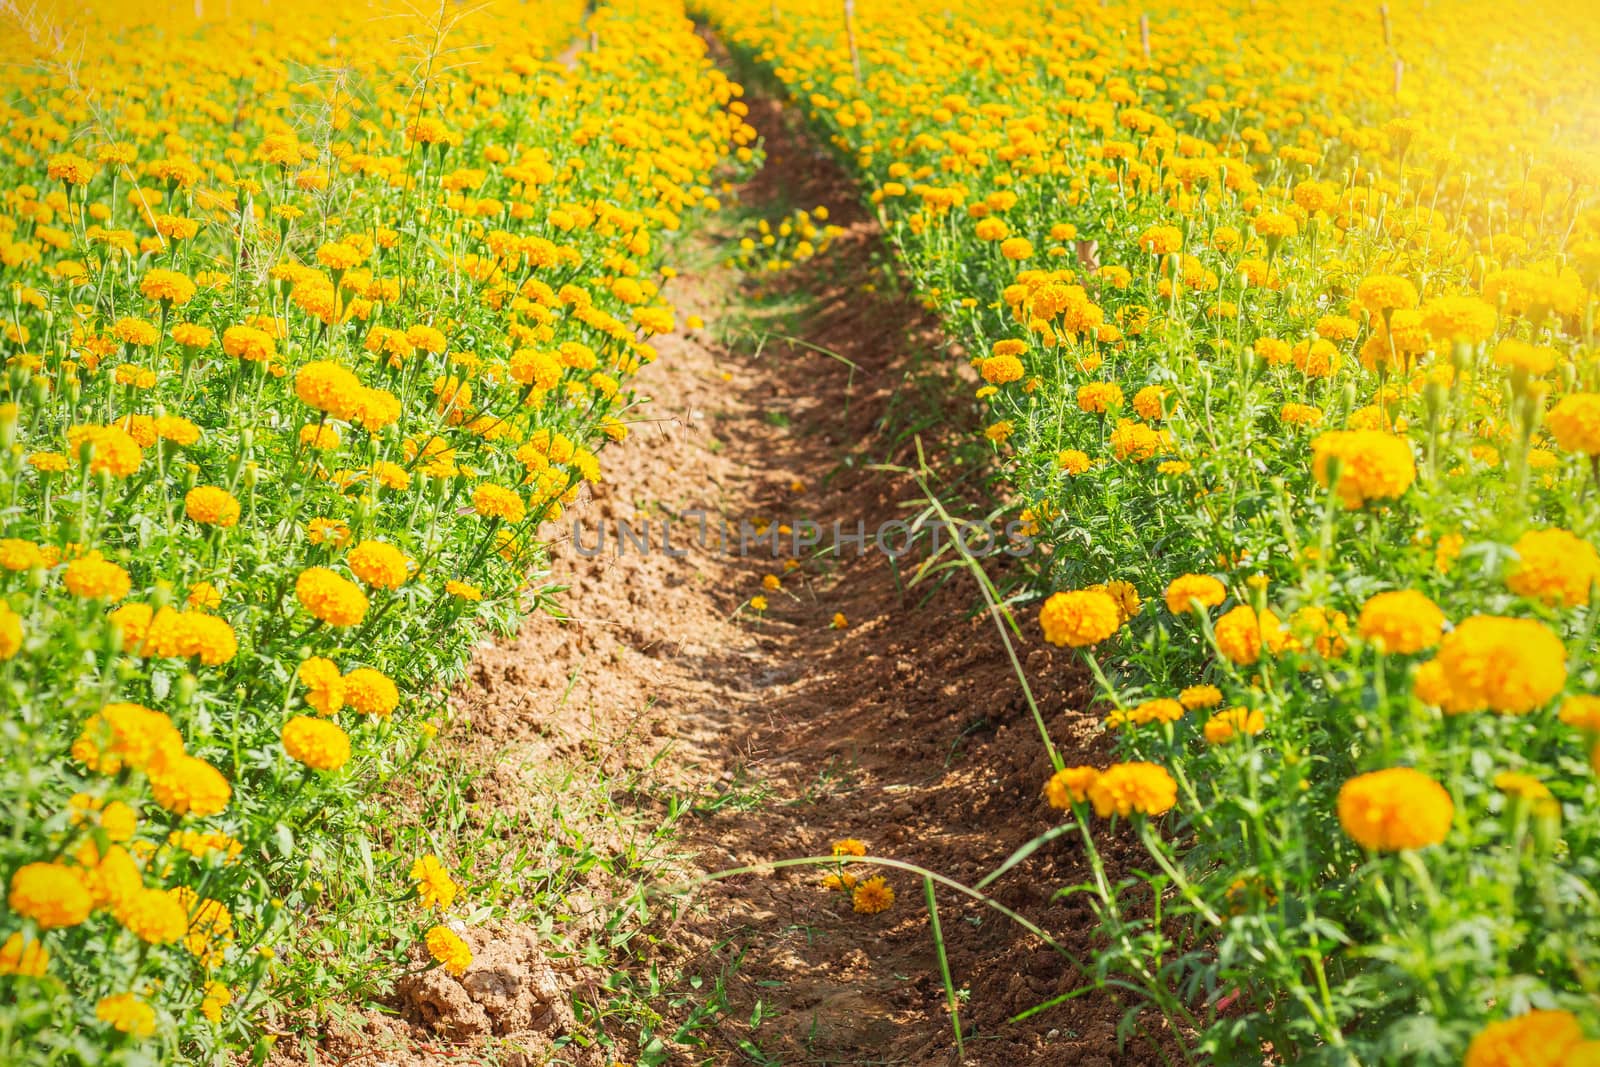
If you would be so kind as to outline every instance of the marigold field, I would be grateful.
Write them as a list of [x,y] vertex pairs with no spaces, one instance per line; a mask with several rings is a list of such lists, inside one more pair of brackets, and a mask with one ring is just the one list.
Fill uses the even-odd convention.
[[[1584,0],[1506,6],[1480,1],[910,4],[874,0],[639,0],[341,7],[298,0],[84,8],[58,0],[5,18],[0,227],[4,312],[0,390],[0,796],[13,820],[0,845],[0,1059],[7,1063],[210,1062],[265,1051],[256,1014],[319,999],[315,976],[284,961],[334,864],[401,888],[384,901],[384,929],[455,976],[472,966],[464,927],[483,917],[447,862],[366,845],[368,798],[416,762],[481,636],[562,601],[546,570],[548,533],[629,435],[633,376],[658,357],[651,338],[679,331],[669,253],[762,158],[738,81],[783,99],[854,178],[894,251],[892,269],[943,325],[948,388],[978,412],[989,505],[1016,516],[1035,550],[1008,563],[995,611],[1082,660],[1113,755],[1071,766],[1028,696],[1054,775],[1035,784],[1059,820],[1034,845],[1080,850],[1092,877],[1051,891],[1088,902],[1100,932],[1090,984],[1127,1004],[1127,1035],[1157,1033],[1174,1063],[1600,1065],[1600,677],[1595,656],[1600,570],[1600,19]],[[827,213],[798,210],[729,249],[732,264],[758,277],[830,250]],[[849,874],[868,847],[848,839],[828,880],[866,917],[916,909],[883,879]],[[1111,839],[1137,841],[1142,861],[1116,877],[1101,860]],[[758,621],[785,586],[772,574],[749,605]]]

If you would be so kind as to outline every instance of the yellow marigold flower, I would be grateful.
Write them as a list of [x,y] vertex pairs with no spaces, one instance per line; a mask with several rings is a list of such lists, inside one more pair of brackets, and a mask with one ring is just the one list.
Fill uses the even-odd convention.
[[1143,419],[1149,422],[1159,422],[1166,414],[1165,402],[1168,390],[1162,386],[1151,385],[1142,388],[1134,395],[1132,403],[1137,414]]
[[1513,546],[1518,556],[1506,577],[1506,584],[1513,593],[1552,604],[1574,607],[1588,603],[1594,581],[1600,574],[1600,555],[1590,543],[1561,528],[1525,532]]
[[1369,313],[1380,318],[1397,309],[1412,309],[1418,304],[1418,293],[1416,287],[1407,279],[1392,275],[1378,274],[1369,276],[1360,283],[1357,289],[1357,300]]
[[152,269],[146,273],[140,283],[140,291],[147,299],[159,301],[169,306],[178,306],[188,303],[192,298],[196,289],[195,283],[182,273],[164,269]]
[[310,407],[340,419],[349,419],[357,412],[364,399],[364,388],[358,377],[345,367],[330,361],[317,361],[303,365],[295,376],[295,395]]
[[156,1028],[155,1011],[131,992],[104,997],[98,1002],[95,1010],[96,1018],[118,1031],[137,1038],[146,1038],[154,1035]]
[[858,882],[852,890],[852,905],[855,912],[862,914],[878,914],[886,911],[894,905],[895,893],[882,876],[874,876]]
[[1324,432],[1312,441],[1312,470],[1319,484],[1327,488],[1333,475],[1332,466],[1337,462],[1337,484],[1333,487],[1347,508],[1355,509],[1372,500],[1398,498],[1409,488],[1416,478],[1415,460],[1409,442],[1404,438],[1376,430],[1349,430]]
[[983,379],[992,384],[1005,384],[1019,380],[1024,376],[1025,369],[1020,359],[1014,356],[991,356],[981,361],[980,372]]
[[0,568],[15,572],[46,566],[44,556],[38,545],[30,541],[14,538],[0,539]]
[[313,545],[330,544],[339,549],[347,544],[352,535],[349,525],[342,520],[319,517],[311,520],[307,527],[307,537]]
[[191,586],[185,598],[186,605],[198,612],[214,609],[221,605],[222,594],[213,583],[200,581]]
[[1447,345],[1456,342],[1478,344],[1488,339],[1494,332],[1498,316],[1493,306],[1474,296],[1444,296],[1428,300],[1420,309],[1422,326],[1434,339]]
[[436,857],[431,855],[425,855],[414,862],[409,871],[409,877],[414,882],[422,907],[426,909],[437,907],[442,910],[450,908],[459,892],[459,887]]
[[1084,452],[1077,450],[1062,450],[1057,457],[1057,467],[1070,475],[1079,475],[1089,470],[1092,464],[1090,459]]
[[1426,596],[1412,589],[1376,594],[1363,605],[1357,623],[1357,630],[1361,637],[1388,654],[1407,655],[1438,645],[1446,619],[1438,607]]
[[1215,706],[1221,702],[1223,694],[1216,686],[1202,684],[1185,688],[1180,693],[1178,700],[1188,710],[1201,710]]
[[184,936],[189,924],[187,911],[177,897],[165,890],[153,888],[141,888],[114,907],[114,915],[120,923],[142,940],[151,944],[165,944],[175,942]]
[[345,702],[359,712],[381,718],[387,718],[399,704],[399,692],[394,682],[377,670],[363,667],[351,671],[343,677],[343,694]]
[[308,688],[305,698],[307,704],[324,717],[333,717],[344,704],[344,680],[337,667],[331,660],[321,657],[310,657],[303,661],[297,670],[297,679]]
[[1569,726],[1591,733],[1600,733],[1600,697],[1589,695],[1576,695],[1567,698],[1562,704],[1559,713],[1560,721]]
[[1527,803],[1533,813],[1542,817],[1559,816],[1560,807],[1547,786],[1536,777],[1522,772],[1504,771],[1496,774],[1491,781],[1496,789],[1510,797]]
[[179,323],[170,330],[170,335],[175,343],[184,348],[198,351],[210,345],[215,338],[213,331],[202,325],[191,323]]
[[1005,258],[1016,261],[1025,260],[1032,257],[1034,253],[1033,245],[1025,238],[1018,236],[1004,239],[1000,246],[1001,253]]
[[89,451],[88,467],[91,473],[107,473],[114,477],[122,478],[133,474],[142,463],[143,450],[133,436],[124,429],[113,426],[77,426],[68,431],[69,454],[81,460],[87,447]]
[[1563,397],[1546,416],[1544,422],[1560,447],[1565,451],[1591,456],[1600,455],[1600,393],[1573,393]]
[[1096,777],[1088,789],[1088,797],[1097,815],[1103,818],[1114,814],[1126,817],[1134,813],[1158,815],[1170,810],[1176,804],[1176,782],[1165,768],[1149,762],[1116,763]]
[[283,727],[281,739],[285,749],[290,757],[313,769],[321,771],[334,771],[343,766],[351,756],[349,737],[336,723],[306,716],[295,716]]
[[19,867],[12,875],[7,903],[12,911],[35,922],[42,930],[74,926],[87,919],[94,905],[78,871],[61,863],[34,862]]
[[1098,643],[1114,635],[1121,626],[1122,614],[1117,601],[1105,591],[1082,590],[1067,592],[1057,592],[1047,599],[1040,612],[1040,624],[1046,641],[1058,646],[1085,647]]
[[1575,1016],[1566,1011],[1540,1010],[1529,1012],[1511,1019],[1490,1023],[1476,1035],[1468,1047],[1463,1063],[1464,1067],[1577,1067],[1568,1055],[1586,1043],[1582,1027]]
[[769,606],[767,599],[763,596],[758,595],[750,598],[750,605],[753,610],[759,613],[765,612]]
[[1090,789],[1101,774],[1095,767],[1085,765],[1066,768],[1056,772],[1047,782],[1043,791],[1045,799],[1053,807],[1064,811],[1076,803],[1086,802]]
[[276,354],[275,341],[272,335],[263,330],[248,326],[239,325],[227,328],[223,335],[223,349],[225,354],[245,362],[270,362]]
[[181,753],[183,746],[182,738],[166,714],[136,704],[118,702],[105,705],[99,712],[89,718],[72,748],[72,755],[91,770],[108,775],[116,774],[124,767],[143,770],[172,754]]
[[209,486],[197,486],[185,495],[185,514],[199,524],[227,528],[236,525],[241,513],[240,503],[231,493],[219,487]]
[[1289,636],[1275,614],[1269,610],[1257,611],[1249,605],[1239,605],[1219,618],[1215,626],[1214,633],[1218,647],[1224,656],[1236,665],[1247,666],[1256,663],[1264,651],[1274,655],[1281,651]]
[[1316,407],[1295,403],[1287,403],[1282,406],[1280,413],[1280,419],[1287,425],[1315,427],[1324,421],[1324,413]]
[[481,589],[472,584],[454,580],[450,580],[445,583],[444,589],[447,594],[456,598],[469,601],[481,601],[483,596]]
[[1341,787],[1337,800],[1338,817],[1345,832],[1360,845],[1372,851],[1394,851],[1427,847],[1443,841],[1450,829],[1454,814],[1454,805],[1449,793],[1437,781],[1409,767],[1397,767],[1359,775],[1346,781]]
[[511,524],[521,523],[526,515],[526,507],[520,496],[513,491],[501,486],[486,482],[481,484],[475,489],[472,497],[474,508],[478,515],[485,518],[498,519]]
[[361,580],[374,587],[393,589],[405,583],[409,576],[409,567],[407,558],[401,550],[394,546],[381,541],[365,540],[353,548],[346,558],[351,569]]
[[1148,253],[1158,256],[1170,255],[1181,250],[1183,243],[1183,233],[1178,227],[1169,225],[1157,225],[1146,229],[1138,239],[1138,246]]
[[842,613],[835,612],[829,624],[831,629],[841,630],[848,627],[848,618]]
[[46,168],[47,176],[52,180],[60,181],[68,185],[85,185],[93,179],[97,169],[94,163],[74,153],[59,153],[49,157]]
[[299,602],[311,615],[332,626],[345,627],[357,625],[365,616],[368,605],[368,598],[356,584],[323,567],[311,567],[300,573],[296,583],[296,595]]
[[22,932],[13,932],[0,947],[0,975],[36,978],[43,977],[47,972],[50,955],[40,940],[25,936]]
[[1189,615],[1194,611],[1219,606],[1227,598],[1226,588],[1221,581],[1209,575],[1185,574],[1171,581],[1166,589],[1165,600],[1169,611],[1176,615]]
[[833,844],[831,851],[834,856],[864,857],[867,853],[867,845],[862,840],[850,838],[837,841]]
[[314,448],[318,451],[330,451],[339,446],[339,427],[329,426],[324,422],[307,422],[306,426],[302,426],[299,435],[299,443],[306,448]]
[[4,601],[0,601],[0,661],[11,659],[20,651],[24,640],[24,632],[20,616],[9,607]]
[[1225,709],[1210,716],[1204,724],[1204,736],[1208,743],[1221,745],[1241,735],[1257,735],[1265,730],[1265,717],[1262,711],[1239,706]]
[[1076,401],[1079,409],[1087,413],[1104,413],[1123,404],[1124,397],[1123,390],[1114,382],[1091,382],[1079,387],[1076,394]]
[[1108,725],[1117,726],[1125,724],[1140,725],[1175,722],[1182,718],[1186,710],[1181,703],[1170,698],[1156,698],[1141,703],[1130,709],[1114,711],[1108,718]]
[[1541,621],[1493,616],[1473,616],[1463,622],[1442,640],[1435,660],[1446,688],[1438,704],[1445,712],[1453,714],[1487,709],[1500,714],[1522,715],[1538,709],[1560,693],[1567,681],[1566,650],[1560,638]]
[[447,927],[440,925],[431,928],[426,934],[425,943],[428,950],[433,959],[442,964],[445,970],[452,975],[460,976],[470,967],[473,957],[470,948],[464,940]]
[[168,756],[152,764],[149,771],[152,795],[158,804],[175,814],[205,817],[217,814],[225,809],[231,797],[231,786],[221,772],[204,760],[184,754]]
[[213,1023],[220,1023],[222,1015],[222,1009],[232,1002],[233,997],[229,988],[223,982],[207,982],[205,994],[200,1009],[203,1016]]

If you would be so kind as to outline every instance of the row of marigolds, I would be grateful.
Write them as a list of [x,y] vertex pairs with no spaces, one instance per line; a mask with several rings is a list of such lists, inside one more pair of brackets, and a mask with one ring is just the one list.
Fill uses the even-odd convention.
[[[1587,50],[1592,19],[1581,2],[1547,3],[1509,35],[1494,5],[1472,0],[1429,6],[1296,3],[941,5],[925,14],[885,0],[858,0],[850,17],[823,0],[751,5],[703,3],[744,59],[778,81],[856,169],[917,289],[973,359],[977,417],[1040,550],[1015,597],[1039,590],[1046,638],[1085,650],[1121,760],[1104,769],[1060,766],[1046,793],[1080,830],[1097,874],[1087,892],[1106,929],[1095,978],[1144,992],[1153,1011],[1131,1021],[1194,1058],[1305,1063],[1591,1063],[1599,1034],[1595,742],[1594,484],[1600,445],[1600,373],[1594,333],[1600,277],[1600,67]],[[1152,856],[1148,874],[1115,882],[1098,863],[1096,817],[1131,821]]]
[[[537,528],[601,476],[597,449],[626,435],[627,376],[656,356],[648,338],[674,329],[661,238],[713,205],[714,170],[754,140],[736,96],[673,1],[602,6],[585,25],[586,48],[569,67],[546,60],[577,35],[583,4],[515,5],[419,19],[406,5],[353,18],[295,1],[208,23],[179,12],[110,13],[79,52],[57,53],[48,11],[11,27],[30,52],[5,68],[0,176],[0,353],[0,724],[6,740],[0,801],[13,818],[0,850],[7,891],[0,923],[0,1056],[6,1063],[141,1062],[204,1054],[255,1040],[266,1006],[315,1003],[332,991],[320,965],[301,956],[305,936],[357,907],[380,941],[424,937],[430,957],[457,975],[470,966],[461,884],[438,858],[389,855],[364,798],[416,756],[435,728],[428,720],[483,628],[513,625],[541,574]],[[470,47],[469,65],[441,57]]]

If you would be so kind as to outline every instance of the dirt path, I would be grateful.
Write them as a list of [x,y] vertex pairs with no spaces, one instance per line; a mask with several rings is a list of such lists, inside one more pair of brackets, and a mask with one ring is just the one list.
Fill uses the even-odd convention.
[[[660,359],[637,379],[645,403],[628,442],[605,453],[606,481],[575,511],[588,549],[604,527],[604,552],[589,557],[564,540],[553,555],[570,621],[533,614],[515,639],[483,649],[457,702],[472,729],[452,739],[463,765],[487,768],[471,800],[525,817],[531,833],[573,834],[571,820],[545,825],[556,798],[582,786],[538,770],[584,761],[611,783],[612,801],[650,825],[673,821],[675,835],[627,839],[598,816],[579,828],[593,848],[669,848],[672,878],[828,851],[836,839],[857,837],[882,854],[973,883],[1055,821],[1038,794],[1051,769],[991,620],[972,614],[978,592],[969,577],[903,590],[904,573],[880,553],[805,561],[786,573],[782,558],[742,557],[693,539],[697,510],[717,519],[879,526],[920,495],[908,477],[867,468],[914,459],[909,428],[924,420],[967,434],[974,417],[959,355],[919,358],[939,345],[935,322],[909,298],[887,292],[879,233],[841,172],[791,129],[772,100],[753,100],[751,120],[767,140],[768,164],[738,196],[749,211],[767,218],[823,203],[846,232],[825,255],[759,287],[722,266],[685,273],[668,295],[711,325],[703,332],[663,340]],[[699,976],[697,995],[660,1008],[669,1040],[652,1063],[955,1063],[954,1043],[919,879],[888,871],[899,901],[883,915],[855,914],[847,896],[821,889],[815,867],[715,881],[686,898],[652,900],[651,946],[637,950],[633,971]],[[999,914],[943,893],[939,905],[955,983],[966,992],[967,1064],[1138,1064],[1115,1046],[1119,1007],[1104,996],[1082,998],[1014,1026],[1007,1018],[1084,982],[1068,961]],[[1094,919],[1085,904],[1053,902],[1055,888],[1086,879],[1077,850],[1063,838],[1022,863],[989,891],[1080,954],[1091,942]],[[1092,718],[1078,711],[1088,692],[1067,659],[1031,637],[1019,652],[1067,762],[1095,759]],[[657,550],[615,553],[615,523],[649,520]],[[435,1034],[463,1037],[447,1003],[421,1005]],[[593,910],[571,916],[577,926],[611,915],[597,884]],[[598,983],[604,972],[571,964],[563,983]],[[853,364],[766,336],[791,332]],[[661,523],[671,518],[676,558],[659,550]],[[771,605],[758,620],[748,602],[759,594]],[[780,576],[782,591],[763,591],[765,574]]]

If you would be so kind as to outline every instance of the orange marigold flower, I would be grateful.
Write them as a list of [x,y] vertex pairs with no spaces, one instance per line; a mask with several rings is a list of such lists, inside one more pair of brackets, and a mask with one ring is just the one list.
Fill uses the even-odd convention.
[[332,771],[339,769],[349,760],[351,752],[349,737],[336,723],[306,716],[296,716],[285,724],[280,738],[289,757],[315,770]]
[[1265,714],[1260,710],[1239,706],[1229,708],[1215,713],[1208,718],[1204,726],[1204,738],[1211,744],[1225,743],[1241,735],[1257,735],[1265,730]]
[[1600,455],[1600,393],[1573,393],[1563,397],[1546,416],[1544,421],[1561,449],[1591,456]]
[[862,914],[876,914],[884,912],[891,908],[895,899],[895,893],[882,876],[873,876],[857,883],[851,891],[853,911]]
[[11,877],[8,904],[12,911],[35,922],[43,930],[77,925],[87,919],[94,904],[78,871],[61,863],[34,862],[20,866]]
[[1101,774],[1095,767],[1085,765],[1066,768],[1056,772],[1047,782],[1043,791],[1046,801],[1054,808],[1066,810],[1074,804],[1087,801],[1090,789]]
[[432,958],[441,964],[448,973],[460,977],[471,965],[474,956],[465,941],[447,927],[441,925],[432,927],[425,936],[425,944]]
[[399,704],[399,693],[395,683],[385,675],[375,669],[363,667],[351,671],[343,677],[343,700],[357,711],[380,718],[388,717]]
[[366,540],[357,544],[348,554],[347,561],[351,569],[361,580],[374,587],[394,589],[405,583],[409,576],[409,561],[400,549],[385,542]]
[[1220,580],[1208,575],[1186,574],[1173,579],[1166,589],[1165,600],[1169,610],[1176,615],[1189,615],[1194,611],[1219,606],[1227,598],[1226,588]]
[[1218,647],[1226,658],[1237,665],[1246,666],[1256,663],[1264,650],[1273,655],[1282,650],[1288,635],[1277,616],[1269,610],[1257,611],[1248,605],[1238,605],[1218,619],[1214,631]]
[[1513,546],[1518,556],[1506,577],[1506,583],[1513,593],[1552,604],[1574,607],[1589,603],[1593,583],[1600,572],[1600,555],[1589,542],[1561,528],[1525,532]]
[[1324,432],[1312,441],[1312,470],[1319,484],[1327,488],[1334,476],[1332,467],[1337,463],[1337,482],[1333,488],[1347,508],[1355,509],[1372,500],[1398,498],[1409,488],[1416,478],[1415,459],[1409,442],[1404,438],[1376,430],[1349,430]]
[[185,495],[185,514],[199,524],[227,528],[236,525],[241,513],[240,502],[227,490],[213,486],[197,486]]
[[303,607],[316,618],[332,626],[347,627],[360,623],[365,616],[368,605],[368,598],[357,585],[325,567],[311,567],[302,572],[296,581],[296,596]]
[[1576,1017],[1569,1012],[1556,1010],[1535,1010],[1513,1018],[1488,1024],[1469,1043],[1463,1067],[1577,1067],[1593,1061],[1579,1059],[1570,1055],[1586,1043],[1582,1027]]
[[1475,616],[1464,621],[1441,641],[1436,660],[1443,688],[1437,704],[1446,712],[1453,714],[1482,710],[1511,715],[1527,714],[1548,703],[1561,692],[1567,682],[1566,649],[1559,637],[1545,624],[1536,620],[1489,616]]
[[1088,795],[1097,815],[1103,818],[1114,814],[1126,817],[1133,813],[1159,815],[1173,808],[1176,802],[1176,782],[1165,768],[1149,762],[1116,763],[1096,777],[1088,789]]
[[1357,622],[1357,630],[1361,637],[1387,654],[1408,655],[1438,645],[1446,619],[1441,610],[1426,596],[1412,589],[1377,594],[1364,603]]
[[1409,767],[1397,767],[1360,775],[1345,781],[1337,797],[1337,816],[1345,832],[1360,845],[1372,851],[1393,851],[1428,847],[1444,840],[1453,822],[1454,806],[1449,793],[1437,781]]
[[1122,614],[1116,600],[1105,591],[1081,590],[1055,593],[1047,599],[1040,612],[1040,623],[1046,641],[1059,646],[1085,647],[1098,643],[1114,635],[1121,626]]

